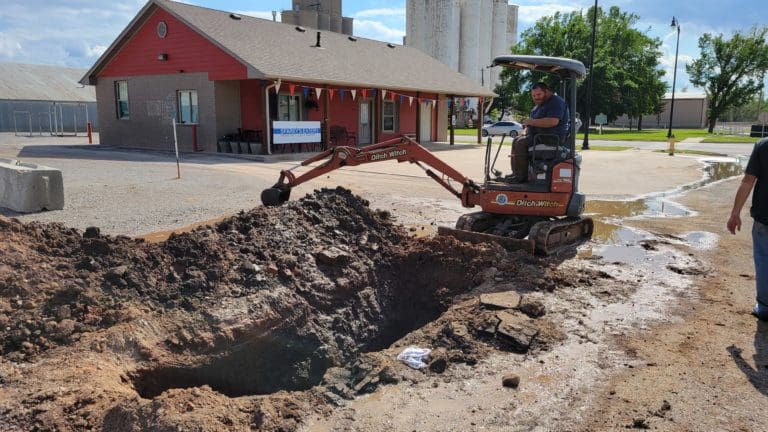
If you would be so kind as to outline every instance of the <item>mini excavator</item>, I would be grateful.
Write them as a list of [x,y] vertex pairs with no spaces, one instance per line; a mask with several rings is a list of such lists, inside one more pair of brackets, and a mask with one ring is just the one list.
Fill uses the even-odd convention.
[[[393,160],[412,163],[422,168],[426,174],[457,197],[465,208],[479,207],[482,211],[465,214],[457,221],[455,228],[439,227],[439,235],[451,235],[462,241],[478,242],[496,242],[509,249],[520,249],[541,255],[550,255],[591,238],[593,230],[593,219],[581,216],[585,206],[585,196],[578,191],[581,157],[575,153],[575,123],[577,80],[585,75],[585,66],[580,62],[572,59],[538,56],[506,55],[494,58],[493,65],[547,73],[559,78],[563,96],[569,107],[571,131],[565,138],[546,134],[535,135],[529,148],[528,181],[520,182],[520,175],[503,177],[501,172],[495,168],[505,137],[504,135],[494,152],[492,138],[488,137],[486,145],[484,178],[481,184],[469,179],[441,160],[413,139],[405,136],[358,148],[347,146],[337,146],[326,150],[290,169],[281,171],[278,183],[262,192],[261,199],[264,206],[276,206],[288,201],[292,188],[331,171],[344,167]],[[296,168],[321,163],[298,176],[291,171]],[[461,188],[455,187],[450,181],[456,182]]]

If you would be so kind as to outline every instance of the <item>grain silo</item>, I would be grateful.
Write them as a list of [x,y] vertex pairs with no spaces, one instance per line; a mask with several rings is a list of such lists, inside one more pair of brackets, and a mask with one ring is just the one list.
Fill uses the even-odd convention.
[[514,47],[517,43],[518,17],[519,5],[509,5],[507,12],[507,47]]
[[292,24],[351,35],[353,34],[353,18],[349,17],[343,17],[341,13],[342,7],[341,0],[293,0],[293,6],[292,10],[281,11],[281,21],[284,23]]
[[423,51],[490,89],[494,88],[498,83],[499,71],[485,68],[491,63],[493,56],[509,53],[511,47],[516,41],[518,5],[508,5],[508,0],[408,0],[406,7],[406,31],[405,44],[419,49]]
[[[492,34],[490,60],[500,55],[510,54],[510,47],[507,43],[508,39],[507,33],[508,19],[507,15],[508,5],[506,0],[493,0],[492,11]],[[500,68],[490,68],[490,88],[492,91],[499,81]]]
[[471,78],[476,82],[481,82],[484,80],[480,77],[482,65],[478,62],[480,57],[477,48],[479,44],[480,30],[480,17],[479,0],[470,1],[464,0],[461,5],[460,44],[459,55],[460,61],[459,72]]

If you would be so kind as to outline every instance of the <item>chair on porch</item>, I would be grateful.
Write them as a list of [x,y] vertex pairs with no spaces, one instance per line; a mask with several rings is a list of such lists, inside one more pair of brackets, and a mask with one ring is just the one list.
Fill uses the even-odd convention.
[[330,126],[330,142],[331,146],[340,146],[338,145],[350,146],[357,147],[357,139],[354,133],[348,132],[346,128],[342,126]]

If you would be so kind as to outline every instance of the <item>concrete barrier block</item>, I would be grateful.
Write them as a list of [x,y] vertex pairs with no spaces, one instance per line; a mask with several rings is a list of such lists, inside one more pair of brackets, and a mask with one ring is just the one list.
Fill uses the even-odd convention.
[[59,210],[64,208],[63,178],[60,170],[54,168],[21,162],[15,159],[0,159],[0,206],[18,212],[25,213],[36,212],[44,210]]

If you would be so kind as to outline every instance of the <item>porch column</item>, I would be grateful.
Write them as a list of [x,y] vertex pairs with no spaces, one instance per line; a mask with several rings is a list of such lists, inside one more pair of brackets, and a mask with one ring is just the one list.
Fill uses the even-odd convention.
[[417,105],[416,112],[416,141],[420,143],[421,143],[421,104],[419,101],[420,96],[420,92],[417,91],[416,94]]
[[484,121],[484,97],[478,97],[477,114],[478,119],[476,123],[477,133],[477,144],[481,144],[482,141],[481,136],[481,132]]
[[454,131],[454,124],[455,102],[455,96],[450,94],[449,107],[449,118],[450,140],[450,145],[453,146],[454,144],[454,140],[455,136]]
[[324,123],[325,127],[324,132],[324,150],[330,147],[330,122],[329,101],[329,97],[328,86],[324,84],[324,96],[323,100],[324,108]]

